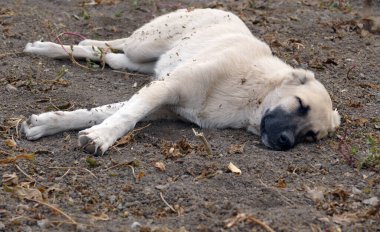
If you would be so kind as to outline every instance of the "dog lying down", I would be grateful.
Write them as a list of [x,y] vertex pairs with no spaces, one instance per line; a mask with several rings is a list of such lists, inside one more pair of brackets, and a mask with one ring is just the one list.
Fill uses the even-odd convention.
[[[103,59],[112,69],[126,69],[143,73],[154,73],[152,81],[141,89],[127,101],[112,104],[90,109],[80,109],[70,112],[58,111],[32,115],[22,125],[22,130],[28,140],[35,140],[45,136],[68,130],[85,129],[79,132],[79,146],[91,153],[102,154],[118,139],[134,128],[137,122],[148,120],[181,118],[194,123],[203,128],[244,128],[253,133],[261,136],[262,143],[268,147],[277,150],[286,150],[305,140],[319,140],[335,130],[340,125],[340,115],[332,109],[332,102],[328,93],[322,84],[314,78],[314,74],[310,71],[293,68],[274,56],[267,44],[254,37],[244,23],[233,13],[212,9],[189,10],[183,9],[159,17],[144,25],[127,38],[108,41],[84,40],[74,46],[63,46],[50,42],[36,42],[27,44],[24,52],[56,58],[69,58],[67,51],[71,51],[74,57],[99,61]],[[109,52],[102,54],[107,46],[122,53]]]

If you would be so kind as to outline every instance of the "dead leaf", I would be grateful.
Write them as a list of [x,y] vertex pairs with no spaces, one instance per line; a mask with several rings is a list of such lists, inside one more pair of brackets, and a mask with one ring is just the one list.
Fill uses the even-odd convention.
[[2,181],[3,185],[12,186],[13,186],[18,184],[18,180],[19,180],[17,175],[16,174],[16,173],[9,174],[5,173],[2,176]]
[[331,192],[333,196],[335,196],[339,198],[341,200],[339,201],[343,201],[347,200],[348,196],[349,198],[349,193],[342,188],[337,188],[332,192]]
[[29,153],[31,154],[21,154],[14,157],[10,157],[3,159],[0,160],[0,164],[8,164],[13,163],[18,160],[20,159],[24,159],[33,160],[35,159],[35,154],[33,153]]
[[138,182],[142,181],[141,180],[145,175],[146,174],[142,171],[140,171],[136,177],[136,181]]
[[279,188],[286,188],[287,186],[287,185],[284,178],[280,178],[277,182],[276,187]]
[[305,189],[307,193],[309,198],[310,198],[316,203],[318,203],[324,201],[324,193],[323,188],[315,187],[317,188],[312,189],[309,187],[305,185],[304,184],[304,189]]
[[166,171],[166,167],[164,163],[161,161],[157,162],[155,162],[154,166],[159,170],[163,172]]
[[35,188],[27,188],[20,186],[16,186],[12,188],[13,193],[21,200],[27,198],[25,199],[30,199],[34,200],[43,201],[42,193],[37,189]]
[[340,215],[333,215],[332,220],[334,222],[341,225],[349,224],[357,222],[360,220],[357,214],[355,213],[350,213],[346,212]]
[[7,147],[11,148],[15,148],[17,145],[17,144],[13,138],[11,139],[6,139],[5,142],[4,142]]
[[134,136],[133,131],[130,131],[129,133],[121,138],[117,141],[115,142],[114,146],[121,146],[129,143],[133,141],[134,140]]
[[96,221],[108,221],[110,219],[108,215],[104,213],[97,213],[93,215],[91,215],[91,219],[95,220]]
[[243,154],[244,152],[245,143],[243,144],[232,144],[229,148],[228,153],[231,154]]
[[230,162],[228,166],[228,168],[231,172],[236,174],[237,175],[241,175],[241,173],[242,173],[240,169],[231,162]]

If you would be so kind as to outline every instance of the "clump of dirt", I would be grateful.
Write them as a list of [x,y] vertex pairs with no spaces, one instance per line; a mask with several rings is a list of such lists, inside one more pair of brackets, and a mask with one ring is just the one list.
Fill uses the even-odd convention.
[[[0,89],[0,231],[66,231],[70,230],[107,231],[245,231],[249,230],[280,231],[324,231],[379,230],[380,162],[379,156],[380,132],[379,109],[380,69],[379,18],[380,6],[377,1],[339,1],[335,0],[271,1],[254,0],[250,1],[120,1],[116,0],[46,1],[2,0],[0,4]],[[241,130],[196,129],[203,132],[211,149],[208,153],[204,144],[192,131],[193,124],[174,121],[157,121],[136,126],[142,129],[126,136],[103,156],[91,157],[76,147],[76,132],[66,132],[32,142],[21,138],[19,124],[31,114],[54,110],[69,110],[96,106],[126,100],[149,80],[148,76],[135,73],[115,71],[96,63],[77,61],[92,70],[85,69],[69,60],[55,60],[21,53],[26,43],[42,39],[52,41],[63,32],[75,32],[88,38],[109,40],[128,36],[137,28],[154,17],[184,7],[209,7],[229,10],[240,16],[255,35],[270,44],[275,54],[293,66],[311,69],[330,92],[335,107],[342,114],[342,126],[333,136],[316,143],[307,143],[285,152],[271,151],[260,144],[258,137]],[[61,36],[62,42],[72,44],[79,42],[79,37]]]

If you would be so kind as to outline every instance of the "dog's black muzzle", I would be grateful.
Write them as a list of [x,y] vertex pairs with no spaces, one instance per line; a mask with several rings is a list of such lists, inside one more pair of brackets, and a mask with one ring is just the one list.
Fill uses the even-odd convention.
[[287,150],[295,146],[297,139],[296,140],[297,117],[295,117],[291,113],[287,112],[280,107],[278,107],[271,111],[267,111],[262,118],[260,126],[261,139],[264,145],[275,150]]

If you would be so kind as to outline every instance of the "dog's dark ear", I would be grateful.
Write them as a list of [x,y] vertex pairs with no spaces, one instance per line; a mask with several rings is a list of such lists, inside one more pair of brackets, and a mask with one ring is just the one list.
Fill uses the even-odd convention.
[[313,72],[301,69],[295,69],[286,77],[283,83],[283,84],[288,85],[302,85],[307,84],[308,81],[315,80],[314,74]]

